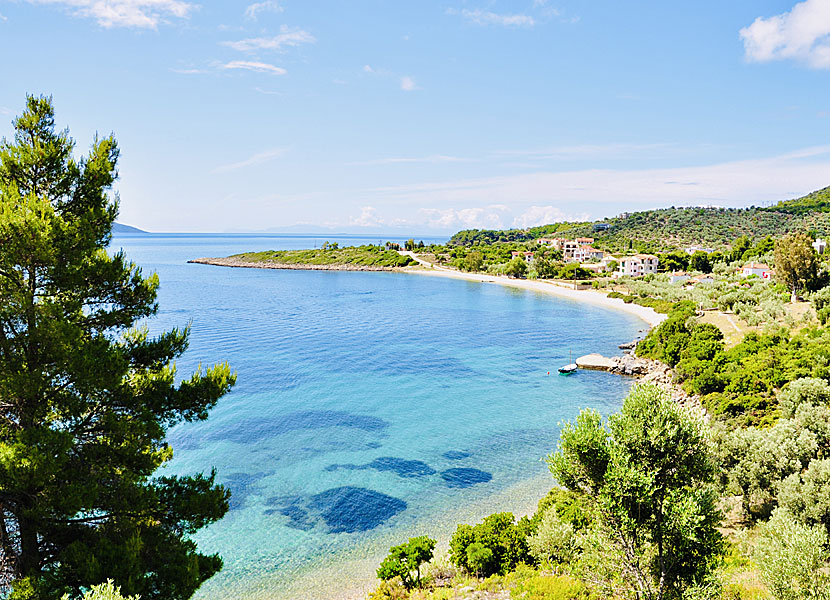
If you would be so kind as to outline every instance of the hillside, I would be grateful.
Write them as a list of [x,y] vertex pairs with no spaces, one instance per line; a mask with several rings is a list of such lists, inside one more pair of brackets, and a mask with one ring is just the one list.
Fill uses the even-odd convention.
[[138,233],[143,234],[149,232],[142,230],[135,227],[115,222],[113,225],[112,230],[113,234],[134,233]]
[[[783,201],[771,207],[729,208],[713,208],[695,207],[658,209],[631,213],[591,223],[562,223],[523,230],[516,229],[499,231],[479,230],[465,230],[454,235],[448,243],[456,245],[484,244],[499,241],[529,241],[550,235],[565,237],[588,236],[596,238],[596,247],[611,250],[625,250],[631,241],[636,241],[635,248],[642,250],[658,251],[695,244],[701,244],[715,248],[727,245],[740,236],[746,236],[753,240],[786,234],[791,231],[813,231],[818,235],[830,235],[830,186],[797,199]],[[594,224],[607,224],[607,229],[594,232]]]

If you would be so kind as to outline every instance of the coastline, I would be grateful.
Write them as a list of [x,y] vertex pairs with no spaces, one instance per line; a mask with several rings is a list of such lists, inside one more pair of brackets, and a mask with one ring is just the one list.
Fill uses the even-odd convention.
[[220,258],[218,257],[203,257],[186,261],[190,264],[198,264],[236,268],[270,269],[277,270],[308,270],[331,271],[396,271],[402,269],[399,267],[394,267],[340,264],[333,264],[329,265],[305,264],[299,263],[295,264],[270,262],[256,262],[244,261],[231,257]]
[[468,273],[436,267],[412,267],[396,270],[400,272],[459,279],[482,283],[492,283],[504,286],[530,290],[629,313],[636,316],[647,323],[650,328],[658,325],[666,319],[667,315],[657,312],[650,308],[634,304],[628,304],[618,298],[609,298],[605,293],[593,290],[576,290],[567,288],[557,283],[541,280],[512,279],[506,276],[498,276],[475,273]]
[[498,276],[475,273],[468,273],[431,265],[419,259],[411,253],[403,253],[417,259],[420,265],[411,267],[386,267],[355,265],[314,265],[254,262],[242,261],[231,257],[219,258],[206,257],[187,260],[191,264],[199,264],[235,268],[249,268],[285,270],[352,271],[397,272],[458,279],[481,283],[488,283],[534,291],[628,313],[636,316],[647,323],[651,329],[666,320],[667,315],[658,313],[651,308],[641,306],[631,303],[627,304],[621,299],[608,297],[605,293],[593,290],[575,290],[554,282],[543,280],[512,279],[506,276]]

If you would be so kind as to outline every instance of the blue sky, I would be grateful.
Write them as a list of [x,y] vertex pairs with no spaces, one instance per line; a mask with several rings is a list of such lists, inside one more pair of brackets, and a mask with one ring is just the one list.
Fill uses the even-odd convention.
[[312,226],[351,232],[450,232],[469,227],[522,227],[564,219],[599,218],[624,211],[674,205],[746,206],[798,196],[830,183],[830,0],[664,2],[560,0],[433,0],[202,2],[183,0],[0,0],[0,135],[11,135],[11,118],[21,110],[26,93],[52,94],[60,126],[68,126],[84,152],[96,131],[115,133],[122,150],[120,169],[121,221],[153,231],[249,231]]

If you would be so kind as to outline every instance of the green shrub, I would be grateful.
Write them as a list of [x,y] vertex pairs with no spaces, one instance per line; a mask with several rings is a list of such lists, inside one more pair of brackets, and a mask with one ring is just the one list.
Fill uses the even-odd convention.
[[[485,518],[482,523],[472,526],[464,524],[458,526],[450,541],[450,560],[457,566],[480,576],[486,576],[498,573],[505,573],[513,569],[520,563],[529,563],[531,559],[526,541],[530,526],[529,521],[524,519],[517,523],[512,513],[495,513]],[[474,545],[476,560],[475,564],[470,564],[469,546]],[[492,556],[485,561],[486,554],[481,552],[481,548],[488,549]]]
[[[379,579],[387,581],[399,576],[406,590],[416,586],[421,587],[421,577],[420,566],[432,559],[436,540],[423,536],[410,538],[407,543],[392,547],[388,555],[382,562],[377,571],[377,575]],[[411,576],[414,570],[416,577]]]
[[582,582],[567,576],[556,575],[550,576],[538,575],[519,582],[510,592],[510,598],[517,600],[587,600],[590,596],[587,588]]
[[573,525],[561,520],[557,513],[556,507],[554,505],[545,512],[534,533],[527,538],[527,544],[531,555],[535,560],[537,564],[556,564],[567,563],[573,558],[575,551],[575,538]]
[[830,556],[825,548],[827,541],[827,535],[824,529],[819,527],[809,527],[797,522],[792,516],[781,510],[776,510],[769,522],[762,527],[754,557],[758,565],[762,578],[775,600],[825,600],[830,598],[830,578],[823,569],[825,563]]

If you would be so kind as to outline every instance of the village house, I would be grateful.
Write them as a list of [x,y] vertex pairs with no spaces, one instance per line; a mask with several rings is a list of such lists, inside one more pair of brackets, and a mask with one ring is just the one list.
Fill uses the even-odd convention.
[[692,255],[698,252],[703,252],[707,254],[710,254],[714,252],[714,249],[710,248],[706,248],[699,245],[694,245],[683,249],[688,255]]
[[519,251],[515,251],[511,252],[512,258],[522,257],[526,263],[530,263],[533,259],[534,253],[530,251],[521,252]]
[[815,249],[816,253],[820,255],[826,252],[827,245],[826,240],[821,238],[817,238],[812,244],[813,248]]
[[617,277],[622,276],[638,277],[643,275],[656,273],[659,261],[657,256],[645,254],[637,254],[637,255],[621,258],[620,257],[618,269],[615,274]]
[[582,245],[574,251],[572,258],[573,261],[583,263],[583,262],[598,261],[603,259],[606,254],[602,251],[594,248],[588,245]]
[[770,279],[773,273],[772,269],[767,264],[763,263],[751,262],[739,269],[741,276],[746,277],[754,275],[764,279]]
[[682,272],[672,272],[669,277],[669,281],[671,284],[682,283],[689,281],[690,277],[688,273]]

